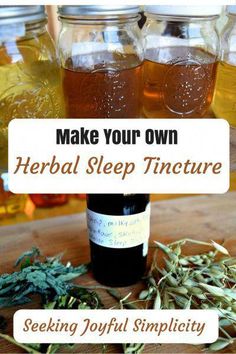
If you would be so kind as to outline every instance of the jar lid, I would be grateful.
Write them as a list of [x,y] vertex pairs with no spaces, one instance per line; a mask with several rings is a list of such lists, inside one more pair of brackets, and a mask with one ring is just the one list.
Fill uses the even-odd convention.
[[159,5],[155,6],[145,6],[145,12],[147,13],[159,15],[167,16],[192,17],[200,17],[213,16],[220,15],[222,10],[222,6],[175,6],[169,5],[171,6],[164,6]]
[[226,10],[228,14],[236,14],[236,5],[231,5],[227,6]]
[[78,6],[74,5],[69,6],[65,5],[61,5],[63,6],[58,6],[58,12],[61,17],[69,17],[71,18],[83,15],[84,16],[110,16],[129,15],[136,14],[140,11],[140,7],[138,6],[120,6],[86,5],[82,5]]
[[41,5],[38,5],[34,6],[0,6],[0,24],[10,24],[22,22],[30,22],[42,20],[46,18],[45,7]]

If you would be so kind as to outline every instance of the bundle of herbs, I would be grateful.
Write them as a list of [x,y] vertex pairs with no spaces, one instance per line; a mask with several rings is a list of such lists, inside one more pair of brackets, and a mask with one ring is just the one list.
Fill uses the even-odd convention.
[[74,267],[68,262],[65,266],[61,261],[61,255],[49,258],[44,258],[40,257],[40,252],[37,248],[33,248],[32,250],[25,253],[18,258],[15,264],[15,267],[20,267],[19,271],[9,274],[4,274],[0,276],[0,308],[4,308],[12,306],[24,304],[31,301],[30,295],[35,294],[41,295],[42,303],[54,300],[55,297],[69,294],[69,292],[74,286],[70,281],[86,273],[89,268],[85,265],[79,265],[78,267]]
[[[49,258],[41,257],[40,252],[36,247],[31,250],[26,252],[16,261],[15,266],[20,267],[19,271],[9,274],[4,274],[0,276],[0,308],[5,308],[24,304],[32,301],[31,295],[40,295],[42,308],[49,309],[95,309],[103,307],[102,302],[96,292],[92,291],[73,283],[72,280],[88,272],[88,265],[81,265],[74,267],[68,262],[65,266],[61,261],[61,255]],[[27,352],[34,354],[45,353],[51,354],[57,352],[61,345],[59,344],[33,344],[27,345],[18,343],[11,337],[0,332],[0,337],[10,342],[15,344],[23,349]],[[5,325],[0,327],[2,332],[6,327],[6,320],[0,315],[0,322]],[[68,345],[70,349],[74,346]]]
[[[167,245],[155,241],[156,249],[154,253],[152,264],[147,279],[147,289],[143,290],[139,295],[139,299],[145,301],[148,307],[151,301],[153,309],[213,309],[217,311],[220,321],[220,336],[217,342],[211,344],[208,348],[209,351],[218,351],[226,347],[236,341],[236,258],[231,258],[226,248],[213,241],[210,243],[201,242],[188,239],[184,239]],[[204,245],[211,248],[209,252],[201,254],[188,256],[183,254],[182,249],[187,242]],[[160,267],[158,264],[161,257],[159,257],[160,251],[164,254],[164,266]]]

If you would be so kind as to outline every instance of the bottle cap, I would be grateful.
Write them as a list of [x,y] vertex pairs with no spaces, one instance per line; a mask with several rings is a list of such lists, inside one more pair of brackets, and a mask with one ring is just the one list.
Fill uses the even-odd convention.
[[227,6],[226,10],[228,14],[236,14],[236,5],[231,5]]
[[33,6],[0,6],[0,24],[10,24],[24,22],[31,22],[38,21],[46,19],[45,7],[41,5],[37,5]]
[[220,15],[222,10],[222,6],[171,6],[173,5],[167,6],[156,5],[154,6],[145,6],[145,12],[148,14],[153,14],[165,16],[189,17],[199,17],[218,16]]
[[117,6],[89,5],[73,6],[61,5],[63,6],[58,6],[58,12],[60,17],[70,18],[74,18],[82,16],[113,16],[139,14],[137,13],[141,10],[139,6]]

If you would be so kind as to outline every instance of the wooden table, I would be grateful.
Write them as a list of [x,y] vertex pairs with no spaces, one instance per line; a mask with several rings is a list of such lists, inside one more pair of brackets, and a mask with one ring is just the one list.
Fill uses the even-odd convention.
[[[186,237],[207,241],[213,239],[219,242],[223,241],[232,254],[236,255],[236,192],[230,192],[225,195],[199,196],[164,201],[153,203],[152,207],[151,230],[150,244],[156,239],[162,242],[169,242]],[[46,255],[51,256],[64,251],[64,260],[70,260],[75,265],[89,261],[89,251],[85,218],[85,214],[77,214],[68,216],[51,218],[18,225],[0,228],[0,266],[1,272],[11,272],[14,261],[21,253],[35,245]],[[171,344],[167,345],[146,345],[144,353],[200,353],[203,347],[199,346]],[[97,345],[78,345],[72,353],[101,353],[101,347]],[[21,353],[22,350],[0,339],[0,353]],[[124,296],[132,291],[135,296],[143,286],[141,282],[134,287],[119,289]],[[105,292],[100,293],[106,307],[114,306],[114,300]],[[86,274],[78,280],[84,284],[95,284],[91,274]],[[0,310],[0,314],[4,315],[10,322],[16,309]],[[121,345],[110,345],[107,352],[121,352]],[[225,353],[236,353],[236,345],[226,348]],[[40,305],[36,302],[24,306],[28,308],[35,308]],[[201,251],[201,247],[196,247],[195,252]],[[9,324],[9,333],[13,330]]]

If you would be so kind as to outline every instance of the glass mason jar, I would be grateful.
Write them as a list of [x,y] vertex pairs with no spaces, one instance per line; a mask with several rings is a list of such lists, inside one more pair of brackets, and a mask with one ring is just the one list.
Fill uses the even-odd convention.
[[140,118],[141,105],[142,85],[141,77],[142,73],[143,51],[140,29],[137,22],[139,18],[139,7],[135,6],[59,6],[59,17],[62,23],[61,31],[59,37],[58,48],[63,75],[63,84],[67,117],[72,118]]
[[212,106],[215,116],[219,118],[223,118],[227,119],[232,126],[236,126],[236,6],[227,6],[227,12],[228,20],[222,32],[221,43],[221,54],[220,61],[218,67],[217,74],[216,87]]
[[8,162],[8,125],[12,118],[58,118],[64,116],[64,109],[59,64],[56,57],[56,52],[53,42],[46,29],[46,16],[44,6],[0,6],[0,119],[0,176],[2,176],[0,192],[0,217],[6,215],[10,215],[22,210],[24,203],[18,202],[24,197],[14,195],[8,191],[8,179],[6,175]]
[[144,80],[143,113],[146,118],[195,118],[204,117],[207,113],[211,103],[214,89],[217,64],[219,52],[219,40],[215,26],[217,18],[221,12],[221,6],[206,6],[202,7],[194,6],[147,6],[145,12],[147,19],[143,32],[145,47]]

